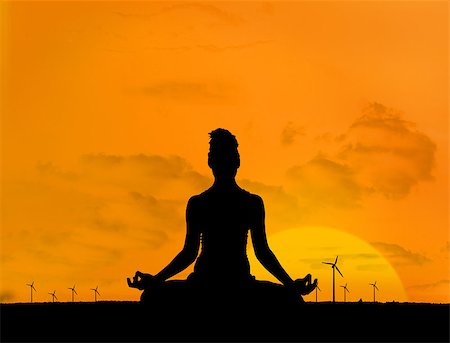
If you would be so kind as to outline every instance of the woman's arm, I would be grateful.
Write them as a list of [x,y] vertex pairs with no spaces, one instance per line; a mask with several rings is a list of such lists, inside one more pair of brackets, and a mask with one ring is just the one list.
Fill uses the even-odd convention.
[[254,218],[252,226],[250,230],[255,253],[256,257],[265,268],[280,281],[283,285],[288,286],[293,285],[293,280],[287,273],[281,265],[269,247],[266,236],[265,223],[265,213],[263,200],[258,195],[255,200],[253,217]]
[[197,212],[194,198],[191,198],[188,202],[186,210],[186,223],[187,227],[184,247],[170,263],[155,276],[155,281],[164,281],[177,274],[187,268],[190,264],[194,262],[198,253],[200,241],[200,231],[197,222]]
[[184,247],[170,263],[162,270],[157,274],[155,276],[137,271],[133,279],[127,278],[128,287],[137,288],[141,290],[151,286],[152,283],[164,282],[164,281],[180,272],[189,266],[194,261],[197,256],[200,242],[200,231],[198,225],[196,224],[197,212],[195,205],[195,201],[191,198],[188,203],[186,211],[186,219],[187,227]]

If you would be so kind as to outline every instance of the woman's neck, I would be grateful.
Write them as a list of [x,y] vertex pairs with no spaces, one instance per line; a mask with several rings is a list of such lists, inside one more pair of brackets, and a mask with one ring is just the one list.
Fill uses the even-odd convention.
[[225,190],[229,189],[233,189],[238,188],[235,178],[215,178],[215,179],[214,183],[212,187],[216,189]]

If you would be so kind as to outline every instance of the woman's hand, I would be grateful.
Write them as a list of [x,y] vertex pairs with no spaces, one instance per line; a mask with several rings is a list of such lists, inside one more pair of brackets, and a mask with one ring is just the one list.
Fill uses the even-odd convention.
[[317,286],[317,279],[314,279],[314,282],[311,282],[311,274],[307,274],[304,278],[300,278],[295,280],[293,284],[293,287],[296,293],[298,293],[302,295],[306,295],[312,292]]
[[132,288],[136,288],[140,290],[143,290],[150,287],[154,286],[158,282],[154,276],[150,274],[146,274],[139,271],[137,271],[134,276],[132,282],[129,277],[127,280],[128,286]]

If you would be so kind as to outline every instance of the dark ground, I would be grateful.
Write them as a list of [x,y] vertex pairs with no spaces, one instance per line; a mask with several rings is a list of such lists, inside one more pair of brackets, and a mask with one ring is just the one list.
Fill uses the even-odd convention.
[[449,342],[449,318],[450,308],[449,304],[379,303],[309,303],[289,309],[277,308],[233,308],[229,306],[227,311],[207,310],[198,308],[188,310],[171,306],[163,310],[133,302],[100,302],[96,303],[46,303],[24,304],[2,304],[0,308],[1,322],[1,342],[16,341],[66,342],[71,341],[154,341],[210,341],[341,342]]

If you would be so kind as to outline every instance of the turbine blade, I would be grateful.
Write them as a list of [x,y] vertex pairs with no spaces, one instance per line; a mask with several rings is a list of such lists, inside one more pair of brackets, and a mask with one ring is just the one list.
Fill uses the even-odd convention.
[[73,289],[74,293],[78,295],[75,289],[74,290]]
[[338,255],[335,260],[334,264],[336,264],[338,260]]
[[322,290],[318,287],[320,286],[316,286],[316,288],[320,291]]
[[341,276],[343,277],[343,274],[342,274],[337,266],[335,266],[335,267]]
[[377,286],[375,285],[374,287],[378,290],[379,290]]
[[324,264],[333,265],[333,263],[327,262],[321,262]]

